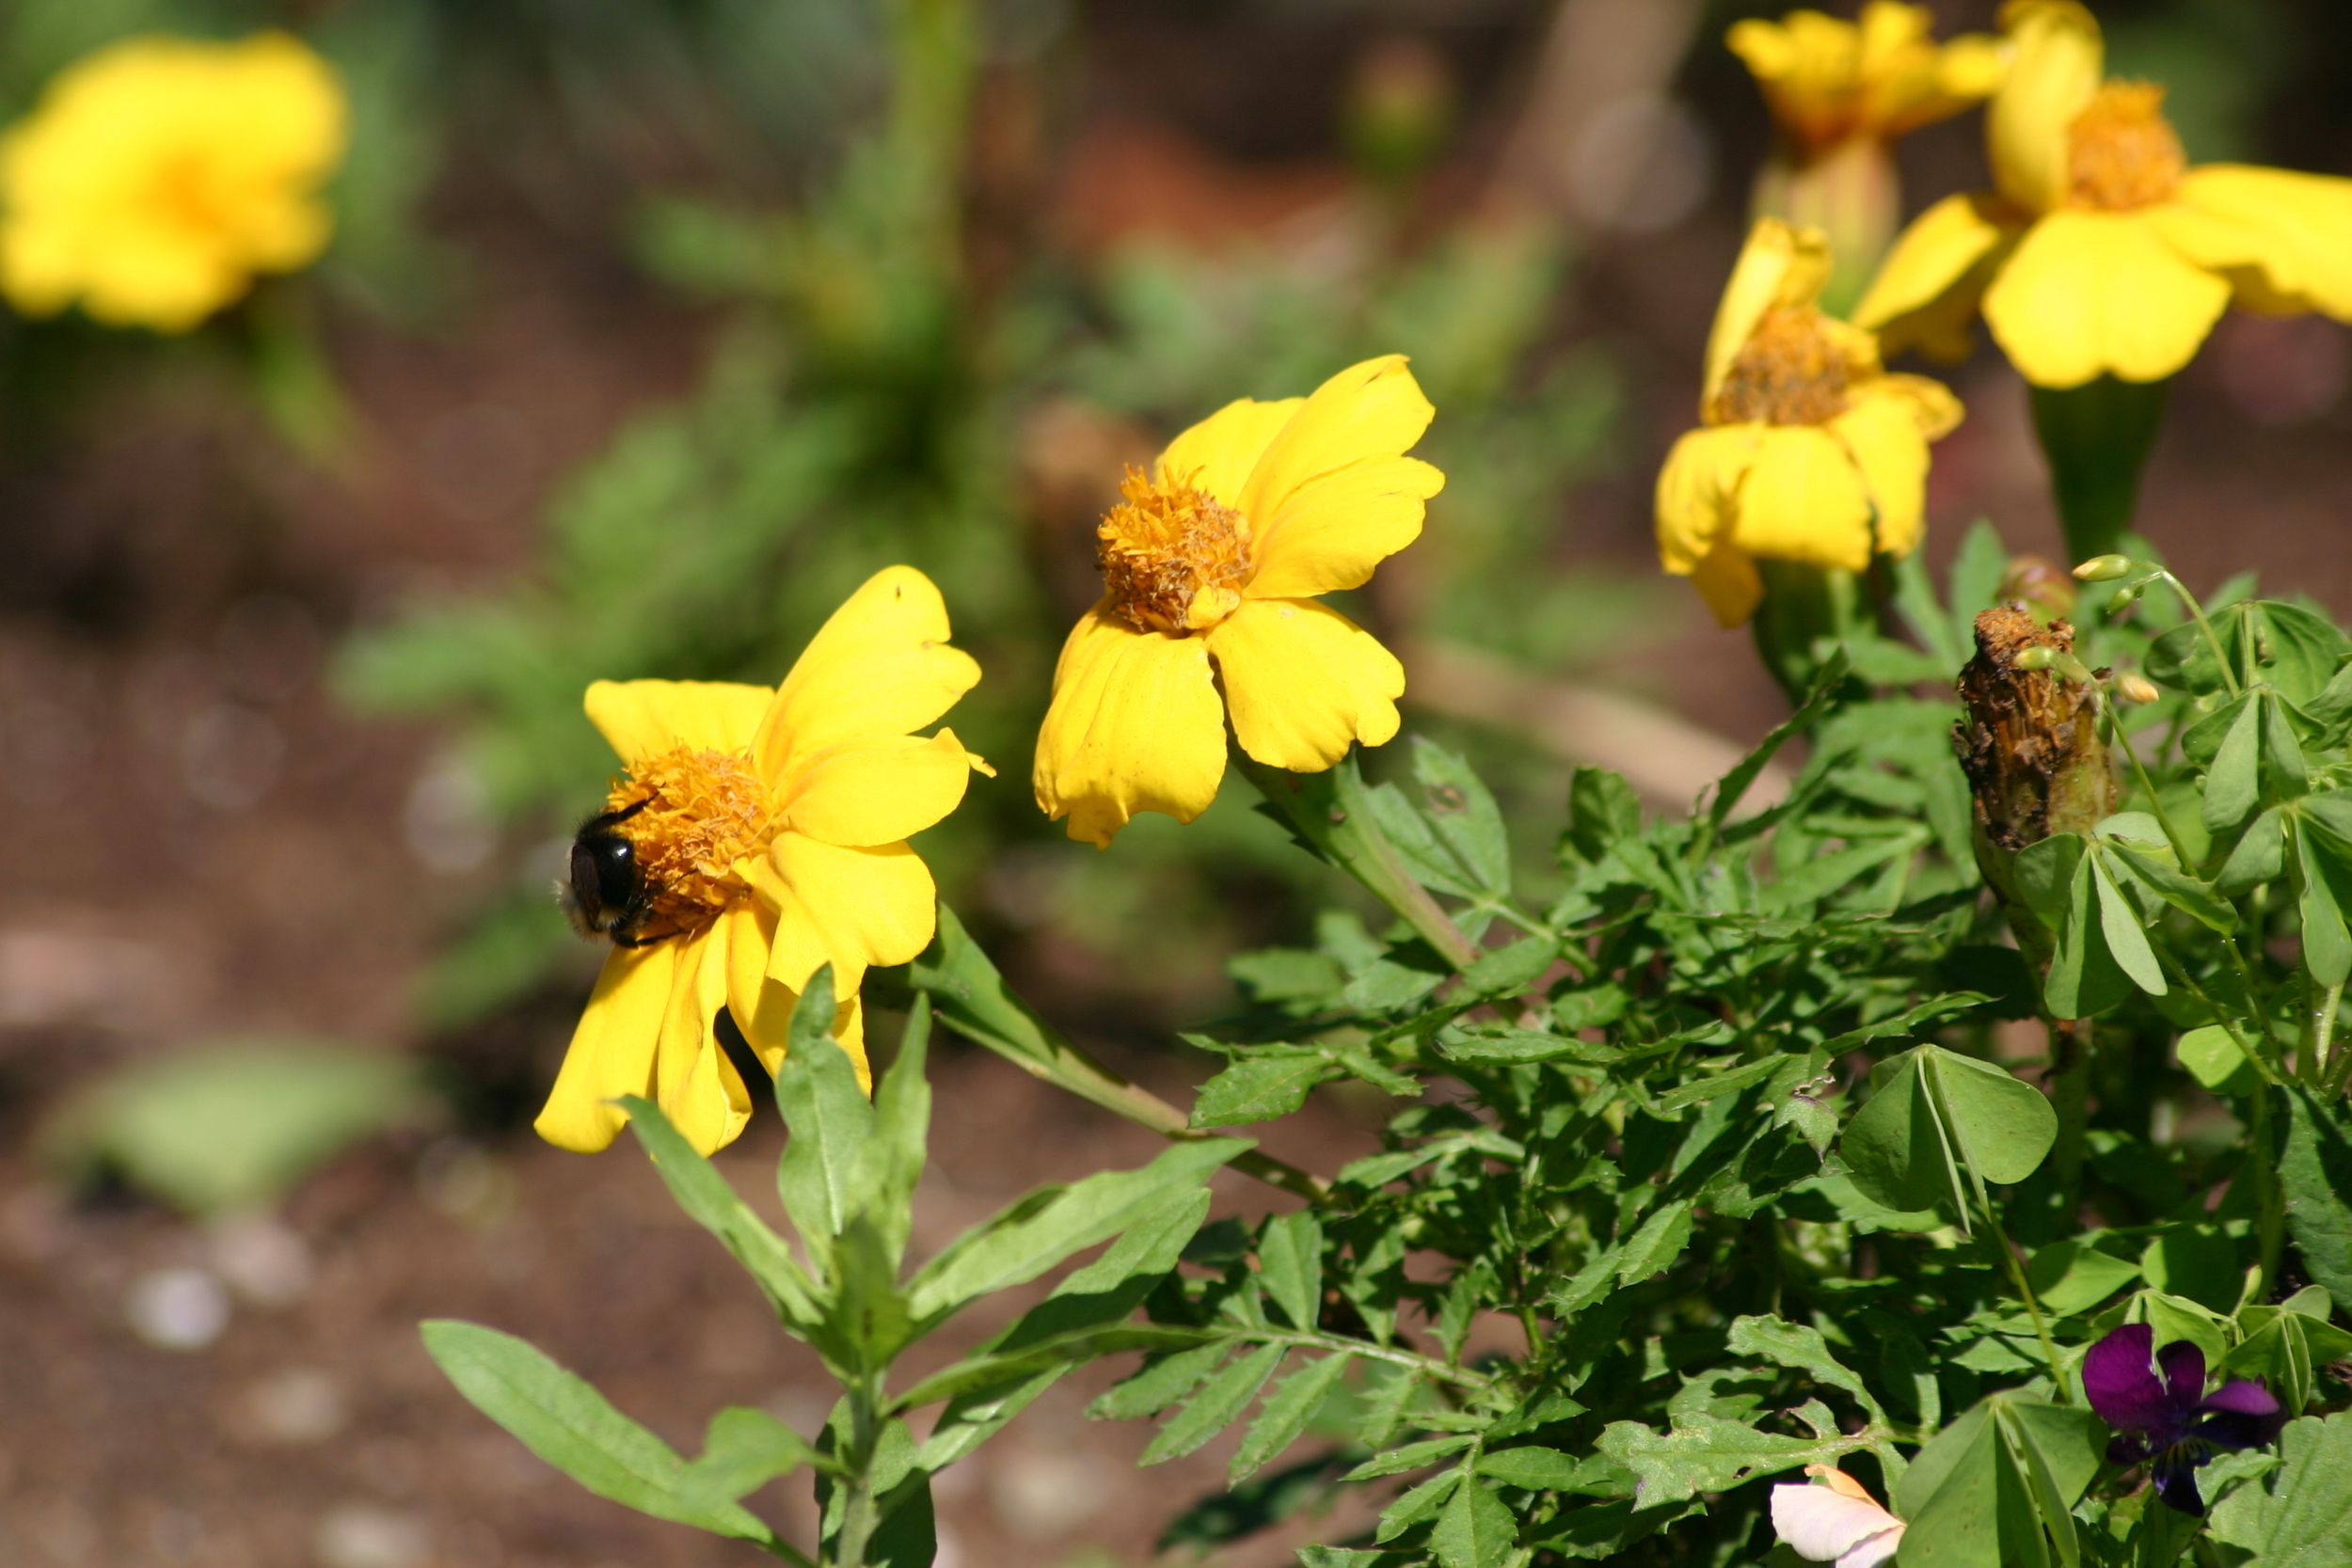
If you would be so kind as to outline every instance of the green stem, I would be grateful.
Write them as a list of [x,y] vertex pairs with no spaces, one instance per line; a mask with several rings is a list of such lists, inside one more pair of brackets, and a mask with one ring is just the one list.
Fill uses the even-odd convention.
[[2032,1321],[2053,1379],[2055,1403],[2072,1403],[2060,1357],[2041,1308],[1994,1207],[1979,1181],[1977,1192],[1987,1220],[1991,1240],[2000,1255],[2009,1275]]
[[2243,689],[2214,627],[2201,603],[2181,580],[2169,570],[2163,570],[2158,574],[2182,598],[2212,650],[2224,683],[2233,698],[2242,694]]
[[2283,1193],[2276,1169],[2269,1125],[2268,1082],[2255,1084],[2249,1131],[2257,1211],[2257,1234],[2262,1284],[2265,1292],[2275,1293],[2283,1238]]
[[2185,873],[2192,872],[2196,863],[2165,806],[2150,774],[2113,706],[2108,693],[2103,687],[2098,693],[2101,714],[2114,741],[2123,749],[2138,785]]
[[862,1376],[845,1386],[851,1418],[851,1433],[847,1456],[844,1511],[841,1527],[835,1537],[832,1568],[865,1568],[866,1552],[878,1521],[871,1475],[879,1432],[874,1380]]
[[2305,1081],[2316,1086],[2325,1084],[2334,1065],[2330,1059],[2333,1054],[2332,1042],[2338,1009],[2345,987],[2342,981],[2327,990],[2324,1000],[2312,1017],[2310,1039],[2305,1053],[2306,1061],[2300,1064]]
[[1352,1354],[1418,1370],[1438,1381],[1468,1388],[1483,1389],[1493,1386],[1490,1377],[1408,1351],[1376,1345],[1368,1341],[1315,1331],[1251,1333],[1250,1338],[1259,1343],[1279,1343]]
[[2088,1093],[2091,1066],[2092,1021],[2085,1017],[2072,1021],[2049,1021],[2052,1065],[2052,1098],[2058,1127],[2052,1155],[2059,1182],[2061,1217],[2072,1227],[2080,1208],[2081,1175],[2086,1154]]

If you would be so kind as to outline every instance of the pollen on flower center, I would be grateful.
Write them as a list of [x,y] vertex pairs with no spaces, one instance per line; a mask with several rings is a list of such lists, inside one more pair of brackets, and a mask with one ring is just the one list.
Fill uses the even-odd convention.
[[748,754],[681,747],[633,766],[628,779],[616,783],[608,795],[609,811],[638,810],[614,828],[634,847],[640,878],[656,894],[644,934],[653,938],[690,933],[714,922],[747,886],[734,869],[739,861],[764,848],[773,833],[768,793]]
[[1252,570],[1252,532],[1246,517],[1194,486],[1198,472],[1167,476],[1157,483],[1131,467],[1121,483],[1122,502],[1108,513],[1098,526],[1098,560],[1114,611],[1138,629],[1180,635],[1216,626],[1240,607],[1240,585]]
[[2107,211],[2130,211],[2171,197],[2186,166],[2181,141],[2161,110],[2165,90],[2161,85],[2142,82],[2106,82],[2070,125],[2070,202],[2077,207]]
[[1732,362],[1714,399],[1712,416],[1719,423],[1819,424],[1846,411],[1849,356],[1817,308],[1782,308],[1767,310]]

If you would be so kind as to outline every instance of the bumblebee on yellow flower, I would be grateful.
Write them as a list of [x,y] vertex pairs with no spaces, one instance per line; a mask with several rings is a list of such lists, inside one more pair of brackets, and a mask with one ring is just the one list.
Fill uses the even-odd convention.
[[160,36],[127,39],[87,56],[52,80],[34,111],[0,138],[0,286],[16,310],[33,316],[51,315],[78,301],[99,322],[182,333],[244,294],[257,274],[298,270],[323,252],[332,230],[332,214],[318,194],[343,156],[348,106],[335,72],[318,55],[286,33],[269,32],[226,44]]
[[615,939],[536,1129],[551,1143],[587,1152],[607,1147],[628,1119],[613,1099],[629,1093],[650,1098],[702,1152],[731,1142],[748,1119],[752,1103],[714,1029],[723,1008],[771,1071],[781,1060],[797,997],[818,967],[830,962],[840,1010],[834,1033],[866,1075],[858,987],[868,967],[908,962],[932,940],[936,886],[907,839],[950,814],[980,762],[946,729],[920,737],[980,676],[977,664],[954,646],[940,593],[919,571],[897,565],[872,577],[825,623],[779,687],[668,681],[598,682],[586,692],[586,711],[628,768],[575,849],[566,900],[583,925]]
[[1752,616],[1764,593],[1756,562],[1760,558],[1854,572],[1866,570],[1874,553],[1901,558],[1917,546],[1924,530],[1924,489],[1931,443],[1959,424],[1962,408],[1947,388],[1923,377],[1884,372],[1873,336],[1822,312],[1815,302],[1831,266],[1821,233],[1765,217],[1755,225],[1723,295],[1708,341],[1700,428],[1681,436],[1667,458],[1657,485],[1656,518],[1661,562],[1669,573],[1690,577],[1723,626],[1738,626]]
[[1032,772],[1037,801],[1051,819],[1069,818],[1069,836],[1105,847],[1136,812],[1157,810],[1189,823],[1214,801],[1226,764],[1226,718],[1241,749],[1256,762],[1299,773],[1329,769],[1357,743],[1381,745],[1396,734],[1404,669],[1375,638],[1317,597],[1369,581],[1378,562],[1414,541],[1444,477],[1431,465],[1407,456],[1435,414],[1400,356],[1382,356],[1340,372],[1305,399],[1233,402],[1174,438],[1147,475],[1130,470],[1120,504],[1097,528],[1105,594],[1071,632],[1060,656]]
[[2008,76],[1987,113],[1988,146],[1996,191],[1952,197],[1927,210],[1901,237],[1856,312],[1856,321],[1881,331],[1888,351],[1911,345],[1954,359],[1968,350],[1968,322],[1979,311],[2026,380],[2043,388],[2073,388],[2105,375],[2144,384],[2170,376],[2185,365],[2229,304],[2277,314],[2316,310],[2352,322],[2352,181],[2234,164],[2190,166],[2163,110],[2160,86],[2103,79],[2103,37],[2090,12],[2072,0],[2012,0],[2002,15],[2014,52]]

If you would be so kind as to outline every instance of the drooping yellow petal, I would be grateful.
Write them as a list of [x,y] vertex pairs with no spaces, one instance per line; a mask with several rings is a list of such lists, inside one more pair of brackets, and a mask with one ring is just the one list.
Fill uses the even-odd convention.
[[1734,361],[1768,311],[1810,304],[1829,277],[1831,260],[1826,239],[1817,228],[1793,228],[1776,216],[1761,217],[1753,225],[1720,302],[1707,343],[1702,409],[1713,404]]
[[2042,218],[2024,238],[1985,293],[1983,309],[1988,325],[2020,373],[2036,386],[2056,388],[2077,387],[2105,372],[2137,383],[2164,379],[2185,366],[2229,303],[2228,281],[2195,266],[2165,242],[2144,213],[2065,211]]
[[1177,436],[1156,460],[1155,474],[1168,483],[1190,475],[1189,483],[1225,506],[1238,508],[1249,475],[1268,445],[1307,400],[1296,397],[1271,402],[1239,399]]
[[656,1056],[677,965],[678,943],[665,942],[641,948],[614,948],[609,955],[570,1043],[548,1100],[533,1124],[541,1136],[554,1145],[580,1152],[596,1152],[609,1146],[626,1123],[626,1113],[607,1101],[625,1095],[652,1096]]
[[2148,222],[2182,255],[2205,269],[2233,275],[2241,306],[2272,311],[2316,310],[2352,322],[2352,180],[2247,166],[2215,165],[2192,168],[2182,178],[2173,200],[2147,209]]
[[793,775],[782,787],[787,824],[791,831],[837,846],[864,847],[902,841],[944,819],[961,800],[972,770],[972,759],[948,728],[930,737],[874,736],[841,742],[796,762]]
[[1949,197],[1927,210],[1899,237],[1854,312],[1855,324],[1879,333],[1882,350],[1890,356],[1911,346],[1949,362],[1964,358],[1971,348],[1969,326],[1993,269],[2022,230],[2022,224],[2005,221],[1997,199],[1979,193]]
[[1411,544],[1422,529],[1426,499],[1443,488],[1444,477],[1435,467],[1408,456],[1371,457],[1311,481],[1291,492],[1273,517],[1252,520],[1257,529],[1256,569],[1240,590],[1249,598],[1306,597],[1359,586],[1370,579],[1378,562]]
[[772,689],[730,683],[642,680],[626,682],[597,681],[590,686],[583,700],[587,715],[624,763],[633,764],[660,756],[681,746],[699,751],[739,752],[747,750],[774,695]]
[[1208,635],[1209,650],[1219,667],[1237,740],[1246,753],[1261,763],[1296,772],[1321,771],[1335,764],[1355,741],[1375,747],[1395,736],[1400,721],[1394,702],[1406,686],[1403,667],[1379,641],[1345,617],[1314,600],[1251,600]]
[[754,872],[755,890],[776,909],[777,920],[766,973],[769,977],[798,993],[820,963],[832,962],[836,995],[847,995],[861,984],[866,968],[908,962],[928,945],[935,931],[937,895],[934,881],[920,857],[904,843],[863,847],[841,847],[788,832],[777,837],[764,864]]
[[1747,623],[1763,598],[1762,583],[1753,559],[1726,539],[1695,564],[1689,577],[1722,628],[1729,629]]
[[980,679],[978,666],[967,654],[949,645],[949,619],[939,591],[925,575],[908,566],[892,566],[873,575],[826,621],[787,674],[759,729],[755,753],[761,773],[771,780],[784,777],[791,756],[865,736],[906,735],[934,722]]
[[716,1037],[716,1016],[727,1004],[729,923],[720,922],[676,943],[678,954],[655,1062],[656,1099],[665,1116],[698,1152],[707,1154],[734,1140],[748,1120],[751,1107],[747,1090]]
[[2074,0],[2025,0],[2005,8],[2002,21],[2014,47],[2007,74],[1987,110],[1988,153],[1997,189],[2011,201],[2033,213],[2050,213],[2063,205],[2071,185],[2071,126],[2100,87],[2103,71],[2103,43],[2098,24],[2088,9]]
[[1890,377],[1857,388],[1849,409],[1827,427],[1844,443],[1875,510],[1875,541],[1878,551],[1898,558],[1911,554],[1924,534],[1924,505],[1931,427],[1940,435],[1958,420],[1958,402],[1946,390],[1923,378]]
[[1780,426],[1765,430],[1739,492],[1732,540],[1745,554],[1858,572],[1867,567],[1873,546],[1870,502],[1857,467],[1842,443],[1826,430],[1812,426]]
[[1051,820],[1069,816],[1069,836],[1104,847],[1137,812],[1157,811],[1189,823],[1214,801],[1226,760],[1222,707],[1211,676],[1206,642],[1199,635],[1179,638],[1136,630],[1111,613],[1106,599],[1080,620],[1066,641],[1055,674],[1053,699],[1040,733],[1033,772],[1035,799]]
[[1359,363],[1330,377],[1310,396],[1265,447],[1244,487],[1239,509],[1254,524],[1282,514],[1292,495],[1307,483],[1369,457],[1402,455],[1422,437],[1435,411],[1409,372],[1405,356],[1391,355]]
[[[766,968],[778,922],[776,912],[763,900],[752,900],[731,911],[726,918],[733,927],[728,936],[728,1009],[751,1048],[771,1078],[787,1054],[790,1025],[800,993],[767,976]],[[863,1045],[862,1009],[859,993],[851,990],[837,1004],[832,1033],[851,1058],[863,1085],[871,1093],[870,1075]]]
[[1767,428],[1760,424],[1745,423],[1692,430],[1678,439],[1661,470],[1655,499],[1656,528],[1662,567],[1675,575],[1692,575],[1731,535],[1740,486]]

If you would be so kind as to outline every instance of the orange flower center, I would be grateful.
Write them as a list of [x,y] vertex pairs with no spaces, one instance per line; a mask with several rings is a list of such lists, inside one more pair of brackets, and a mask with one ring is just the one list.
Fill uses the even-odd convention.
[[1850,358],[1817,308],[1775,308],[1764,315],[1732,362],[1714,399],[1712,417],[1717,423],[1820,424],[1846,411]]
[[1113,611],[1138,629],[1178,635],[1216,626],[1241,606],[1240,586],[1252,570],[1252,532],[1247,518],[1193,485],[1199,471],[1166,477],[1156,483],[1131,466],[1121,485],[1122,502],[1106,514],[1098,527],[1098,559]]
[[2070,125],[2070,203],[2075,207],[2107,211],[2131,211],[2169,198],[2174,193],[2186,164],[2178,135],[2161,112],[2165,87],[2150,82],[2106,82]]
[[748,887],[734,868],[739,861],[764,848],[773,833],[767,791],[748,753],[680,748],[633,766],[627,780],[616,783],[608,793],[608,811],[643,806],[614,829],[632,844],[642,882],[654,893],[652,913],[643,933],[650,939],[687,934],[711,925]]

